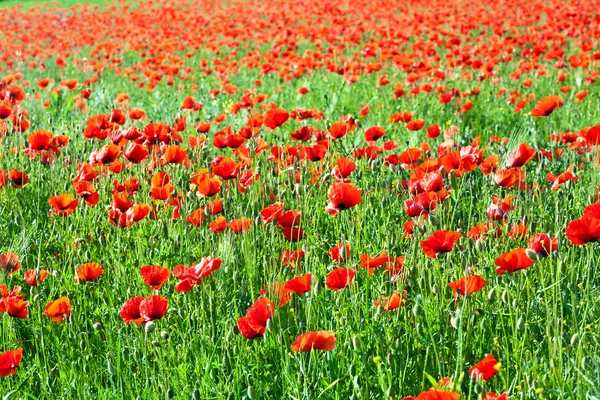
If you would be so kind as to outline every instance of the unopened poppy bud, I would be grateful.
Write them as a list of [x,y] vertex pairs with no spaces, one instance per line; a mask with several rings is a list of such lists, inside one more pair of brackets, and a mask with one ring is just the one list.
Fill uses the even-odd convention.
[[267,321],[266,326],[266,330],[268,331],[272,331],[273,327],[273,321],[272,323],[273,319],[271,318],[270,317]]
[[314,296],[318,296],[321,291],[321,286],[319,281],[316,281],[313,287],[313,292]]
[[571,347],[572,346],[576,345],[579,341],[580,337],[578,333],[575,333],[571,338],[570,345],[571,343]]
[[585,356],[581,358],[580,364],[580,368],[583,370],[585,370],[587,366],[588,362],[588,358]]
[[502,292],[501,296],[501,300],[506,304],[508,304],[508,292],[506,289]]
[[323,173],[322,180],[325,181],[326,181],[330,179],[331,177],[331,173],[325,173],[324,175]]
[[527,248],[525,251],[527,257],[531,259],[532,260],[537,261],[538,259],[538,255],[534,250]]
[[194,391],[192,393],[192,399],[195,400],[200,400],[201,396],[200,397],[200,393],[198,389],[194,389]]
[[523,331],[525,328],[525,323],[523,318],[522,316],[518,319],[517,324],[517,330],[519,331]]
[[249,399],[253,400],[257,398],[257,394],[253,387],[251,386],[250,385],[247,389],[247,394]]
[[460,320],[460,317],[457,315],[452,315],[450,319],[451,326],[455,329],[458,329],[459,324]]
[[152,334],[155,331],[156,327],[155,323],[153,321],[149,321],[151,322],[146,323],[145,328],[145,333],[148,335]]
[[566,273],[567,272],[566,263],[562,260],[560,260],[558,264],[558,268],[561,275]]
[[474,385],[474,391],[476,394],[480,394],[482,393],[484,389],[482,385],[478,382]]
[[53,277],[58,277],[59,273],[57,270],[53,270],[52,273]]
[[430,224],[435,227],[439,225],[439,220],[434,215],[430,215],[428,219]]
[[416,329],[418,335],[423,335],[424,331],[423,333],[423,325],[421,323],[417,323],[416,328]]
[[352,343],[354,350],[359,351],[361,347],[361,342],[358,336],[354,335],[352,338]]
[[151,342],[153,346],[158,347],[162,346],[161,345],[160,342],[159,342],[155,340],[154,340]]
[[425,311],[422,305],[418,303],[416,303],[413,308],[413,314],[417,317],[424,315]]
[[102,330],[102,324],[98,322],[93,324],[93,329],[98,331]]
[[496,289],[495,287],[490,289],[487,296],[489,301],[494,301],[496,297]]
[[169,335],[170,334],[166,331],[161,331],[160,334],[161,338],[164,340],[168,339]]
[[481,239],[477,239],[475,242],[475,247],[477,251],[481,252],[484,248],[485,242]]
[[166,393],[167,400],[168,399],[176,398],[175,397],[175,391],[171,388],[169,388]]
[[440,291],[440,289],[436,282],[432,287],[432,291],[434,294],[438,294]]
[[512,303],[512,307],[515,308],[517,308],[518,304],[516,297],[515,299],[513,299]]

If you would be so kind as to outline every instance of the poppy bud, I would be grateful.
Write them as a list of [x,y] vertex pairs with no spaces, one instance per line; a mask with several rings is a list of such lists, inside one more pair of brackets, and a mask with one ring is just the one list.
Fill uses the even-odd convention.
[[571,343],[571,347],[572,346],[576,345],[579,341],[580,337],[578,333],[575,333],[571,338],[570,345]]
[[171,388],[169,388],[166,393],[167,400],[168,399],[176,398],[175,397],[175,391]]
[[145,333],[148,335],[152,334],[155,331],[156,327],[155,323],[151,321],[149,321],[145,326]]
[[519,331],[523,331],[525,328],[525,323],[523,318],[522,316],[518,319],[517,324],[517,330]]
[[496,296],[496,289],[495,287],[491,289],[490,289],[487,296],[490,302],[495,300]]
[[451,315],[450,321],[451,325],[454,329],[458,329],[458,328],[460,321],[460,317],[457,315],[453,315],[452,317]]
[[257,398],[258,398],[257,395],[256,391],[254,390],[252,386],[249,386],[247,389],[247,394],[249,399],[253,400]]
[[352,338],[352,343],[354,350],[359,351],[361,347],[361,342],[358,336],[354,335]]
[[273,329],[273,321],[272,323],[273,319],[271,318],[270,317],[267,321],[266,326],[266,331],[272,331]]
[[94,323],[93,325],[93,329],[98,331],[102,330],[102,324],[98,322],[99,323]]
[[192,399],[195,400],[200,400],[201,396],[200,397],[200,393],[198,389],[194,389],[194,391],[192,393]]
[[501,300],[506,304],[508,304],[508,292],[506,289],[502,292],[501,296]]
[[533,250],[528,248],[525,251],[526,254],[528,258],[535,261],[539,260],[538,254]]
[[484,389],[482,385],[478,382],[474,385],[474,391],[476,394],[480,394],[482,393]]
[[566,274],[567,270],[566,265],[563,260],[560,260],[558,264],[559,272],[562,275]]
[[439,220],[433,215],[429,215],[429,217],[428,219],[431,225],[435,227],[439,225]]
[[515,299],[513,299],[512,303],[512,307],[515,308],[517,308],[518,304],[516,297]]
[[423,327],[421,323],[417,323],[416,327],[417,333],[417,334],[422,336],[424,332],[423,331]]
[[160,347],[161,346],[160,342],[159,342],[155,340],[154,339],[151,343],[152,345],[156,347]]
[[417,317],[424,315],[425,311],[422,305],[418,303],[416,303],[413,308],[413,314]]
[[316,281],[313,287],[313,292],[314,296],[318,296],[321,291],[321,285],[319,281]]
[[161,339],[165,340],[168,339],[169,335],[167,331],[161,331],[160,333]]
[[481,239],[477,239],[475,243],[475,247],[477,251],[481,252],[484,248],[485,242]]
[[585,356],[581,358],[580,364],[580,368],[583,370],[585,370],[587,366],[588,362],[588,358]]
[[436,284],[433,285],[432,290],[432,291],[434,294],[438,294],[440,292],[440,288],[439,287],[436,282]]

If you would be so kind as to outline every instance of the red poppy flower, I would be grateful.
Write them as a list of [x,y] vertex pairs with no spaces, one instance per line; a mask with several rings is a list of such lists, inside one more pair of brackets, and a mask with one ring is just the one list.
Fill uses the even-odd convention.
[[213,258],[212,256],[202,257],[202,259],[199,264],[194,264],[188,268],[182,265],[176,266],[173,271],[175,276],[181,280],[175,286],[175,290],[179,292],[186,292],[193,289],[194,286],[200,284],[202,279],[206,278],[214,271],[220,268],[223,259],[217,258]]
[[19,188],[25,186],[29,181],[29,177],[25,172],[13,169],[14,170],[11,170],[9,174],[9,178],[14,188]]
[[137,143],[131,143],[127,149],[125,150],[124,155],[129,162],[136,164],[141,162],[147,157],[149,153],[145,146],[141,145]]
[[379,126],[375,126],[367,129],[364,133],[365,140],[369,142],[375,141],[384,136],[385,136],[385,129]]
[[289,119],[289,113],[285,110],[278,108],[274,108],[267,111],[264,118],[263,123],[268,130],[273,130],[282,125]]
[[218,156],[211,162],[212,172],[216,175],[225,180],[233,179],[237,177],[241,168],[241,164],[231,159],[226,157],[222,157]]
[[348,158],[339,158],[336,162],[336,164],[332,171],[334,176],[339,179],[347,178],[356,168],[356,165],[352,159]]
[[329,132],[329,136],[333,138],[334,139],[338,139],[344,136],[345,136],[348,131],[348,125],[344,122],[336,122],[331,125],[328,131]]
[[581,218],[570,222],[566,229],[566,235],[572,245],[585,245],[586,243],[595,242],[600,240],[600,218],[593,217],[585,215]]
[[291,227],[299,225],[302,214],[301,210],[290,210],[285,212],[277,219],[278,227]]
[[195,173],[190,180],[193,183],[197,186],[199,192],[202,196],[209,197],[219,193],[221,186],[222,182],[217,178],[210,176],[212,175],[205,170]]
[[210,230],[215,233],[219,233],[224,231],[227,227],[227,222],[225,217],[223,216],[219,216],[208,224]]
[[282,228],[280,232],[281,232],[287,242],[296,242],[301,241],[304,237],[304,229],[299,227],[284,227],[286,228]]
[[186,223],[187,222],[196,227],[200,227],[203,222],[205,218],[204,209],[205,211],[204,207],[200,207],[202,208],[197,209],[191,213],[190,214],[186,219]]
[[469,371],[470,376],[475,379],[482,379],[487,381],[497,374],[500,367],[500,363],[494,358],[493,354],[487,354],[486,357],[474,365]]
[[75,199],[73,195],[69,194],[62,194],[54,197],[51,197],[48,201],[49,205],[53,208],[54,213],[58,215],[62,215],[66,216],[74,212],[78,204],[78,199]]
[[20,269],[20,259],[18,255],[12,252],[6,252],[0,255],[0,271],[5,275],[10,275],[16,272]]
[[342,267],[338,267],[329,273],[326,278],[326,285],[330,290],[338,291],[347,287],[351,284],[355,276],[356,272],[354,269]]
[[170,275],[170,269],[160,266],[149,265],[147,266],[142,266],[140,269],[140,273],[144,282],[145,283],[150,286],[150,289],[155,290],[159,290],[162,286],[168,279]]
[[548,116],[557,108],[563,106],[564,102],[560,97],[555,95],[553,95],[540,99],[536,104],[534,108],[531,112],[531,116],[536,117],[541,117]]
[[412,131],[416,131],[421,129],[424,125],[424,120],[420,119],[416,119],[409,122],[408,122],[406,126],[408,130]]
[[[583,217],[594,218],[600,218],[600,202],[599,202],[588,205],[585,209],[584,208]],[[600,192],[600,188],[599,186],[599,190]]]
[[528,247],[538,254],[544,256],[546,256],[558,250],[558,238],[550,238],[549,235],[542,233],[537,233],[530,237],[528,243]]
[[168,306],[168,300],[160,295],[152,295],[142,300],[139,305],[139,312],[143,322],[147,322],[162,318],[165,316]]
[[274,305],[268,298],[261,298],[254,303],[247,311],[245,316],[239,318],[237,322],[238,329],[243,336],[248,339],[253,339],[260,336],[263,336],[266,330],[267,321],[273,316]]
[[252,219],[243,217],[244,218],[240,218],[232,220],[226,225],[236,234],[247,231],[250,227],[252,223]]
[[20,364],[22,359],[22,355],[23,349],[19,348],[15,350],[10,350],[0,354],[0,377],[4,377],[9,376],[15,374],[17,368]]
[[9,296],[9,297],[1,299],[2,307],[7,314],[11,317],[22,319],[26,318],[28,314],[27,308],[29,307],[29,303],[23,300],[19,297]]
[[429,257],[433,258],[437,258],[437,255],[451,251],[456,241],[458,241],[461,236],[460,232],[449,231],[443,230],[432,233],[427,239],[421,241],[420,244],[424,253]]
[[525,143],[521,143],[516,150],[507,157],[507,164],[508,168],[516,168],[521,167],[527,164],[535,155],[535,150],[533,150],[529,144]]
[[427,138],[431,139],[436,138],[440,135],[441,131],[438,124],[436,124],[429,126],[426,130]]
[[98,203],[99,199],[99,194],[91,183],[87,181],[78,181],[73,184],[75,190],[78,196],[79,196],[83,199],[87,206],[93,207]]
[[350,256],[350,244],[348,243],[339,243],[328,251],[328,254],[334,261],[339,262],[343,262],[349,258]]
[[469,295],[475,293],[479,291],[486,286],[486,281],[482,276],[476,275],[469,275],[471,276],[461,278],[455,281],[449,283],[447,286],[453,289],[454,295],[455,300],[460,296],[464,296]]
[[460,393],[451,391],[443,390],[438,390],[433,388],[429,390],[421,393],[415,398],[405,398],[402,400],[460,400]]
[[308,274],[301,276],[296,277],[289,280],[285,283],[285,288],[289,291],[300,295],[305,293],[309,291],[311,286],[312,274],[308,272]]
[[165,148],[164,152],[163,157],[166,162],[170,164],[181,164],[185,162],[188,158],[186,149],[182,146],[174,145],[170,145]]
[[378,300],[374,300],[374,307],[378,307],[381,305],[384,311],[390,311],[398,308],[405,303],[407,299],[402,297],[396,290],[391,296]]
[[534,261],[529,258],[526,253],[526,249],[522,248],[518,248],[509,252],[504,253],[497,258],[495,262],[496,267],[496,272],[501,275],[507,272],[513,272],[519,270],[528,268],[534,265]]
[[348,182],[339,181],[333,183],[328,190],[328,197],[330,201],[326,208],[327,212],[334,216],[340,211],[351,208],[361,203],[362,199],[362,191],[356,188],[353,184]]
[[482,399],[483,400],[507,400],[510,398],[509,397],[508,393],[503,393],[499,395],[495,394],[497,393],[490,392],[486,392]]
[[263,225],[267,225],[268,223],[278,219],[282,216],[283,212],[284,204],[280,202],[276,202],[267,207],[260,211],[260,214],[262,219]]
[[36,286],[42,283],[46,278],[49,274],[49,270],[40,269],[38,274],[35,269],[31,269],[33,270],[29,270],[24,273],[24,279],[27,284],[31,286]]
[[85,263],[81,265],[77,268],[77,272],[78,280],[85,282],[90,282],[96,279],[103,274],[103,269],[101,265],[97,263],[92,262],[90,263]]
[[120,311],[120,315],[123,320],[126,324],[130,324],[132,322],[136,324],[141,324],[143,320],[140,311],[140,304],[145,298],[141,296],[137,296],[127,300],[122,306]]
[[280,259],[283,266],[290,266],[291,270],[298,266],[300,259],[304,257],[305,253],[304,250],[301,249],[293,251],[285,249],[287,250],[283,250]]
[[331,351],[335,348],[336,342],[336,338],[334,332],[328,331],[318,331],[314,332],[307,332],[298,336],[291,346],[292,351],[297,352],[309,352],[313,350]]
[[56,300],[50,302],[46,306],[43,315],[50,317],[52,322],[61,322],[65,319],[70,317],[72,307],[70,302],[68,298],[64,296]]

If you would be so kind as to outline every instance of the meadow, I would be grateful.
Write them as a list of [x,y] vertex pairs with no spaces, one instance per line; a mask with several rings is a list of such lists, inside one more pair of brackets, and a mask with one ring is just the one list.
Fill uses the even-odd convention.
[[411,0],[394,5],[383,0],[305,2],[288,0],[171,1],[161,0],[88,4],[64,3],[0,3],[0,129],[0,399],[484,399],[600,399],[600,279],[597,271],[600,260],[600,1],[467,1]]

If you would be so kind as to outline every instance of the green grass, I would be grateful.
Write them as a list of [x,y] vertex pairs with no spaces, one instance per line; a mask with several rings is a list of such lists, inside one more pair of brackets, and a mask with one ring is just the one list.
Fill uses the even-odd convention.
[[[586,86],[590,93],[583,103],[573,103],[573,93],[563,95],[565,105],[546,118],[534,119],[494,96],[499,87],[484,79],[473,108],[461,117],[454,106],[441,106],[435,95],[393,100],[393,84],[377,88],[377,74],[366,75],[350,86],[342,76],[319,70],[286,84],[275,74],[262,76],[257,69],[243,69],[228,78],[241,89],[236,95],[209,97],[210,89],[220,86],[217,77],[194,71],[199,90],[176,91],[162,80],[152,93],[106,69],[93,89],[84,115],[74,105],[78,90],[51,97],[49,88],[41,92],[41,101],[32,99],[38,79],[90,78],[71,64],[61,71],[50,61],[46,71],[26,70],[30,132],[43,128],[71,139],[52,165],[8,149],[27,147],[27,134],[10,134],[3,138],[0,170],[23,169],[30,175],[30,183],[21,189],[0,188],[0,251],[14,251],[21,256],[21,272],[0,276],[0,284],[21,285],[30,303],[29,316],[22,321],[0,313],[0,352],[23,346],[24,358],[14,377],[0,378],[0,393],[7,399],[201,398],[206,399],[402,398],[431,388],[431,378],[451,377],[464,398],[480,398],[482,389],[526,399],[583,398],[600,392],[598,323],[600,315],[599,243],[573,247],[565,236],[565,226],[594,201],[600,180],[593,153],[580,155],[568,150],[557,160],[535,159],[525,166],[527,183],[547,186],[546,172],[561,173],[574,163],[578,179],[555,191],[504,189],[477,169],[460,178],[443,176],[450,195],[416,231],[413,239],[405,238],[403,224],[408,220],[402,204],[411,197],[400,182],[411,178],[409,169],[386,167],[381,155],[375,160],[359,159],[351,179],[363,192],[363,203],[332,217],[325,212],[328,188],[334,179],[329,173],[337,156],[351,156],[354,149],[365,146],[364,128],[381,124],[386,130],[385,140],[395,140],[400,147],[384,156],[429,142],[433,158],[444,138],[426,139],[424,131],[410,132],[402,124],[387,123],[392,112],[408,110],[428,124],[460,127],[455,142],[464,147],[480,136],[486,156],[499,153],[501,164],[520,142],[528,142],[537,150],[559,148],[547,138],[553,132],[577,131],[597,123],[598,83]],[[226,220],[247,216],[255,221],[247,232],[237,235],[228,230],[218,235],[207,229],[211,216],[197,229],[184,221],[188,214],[208,202],[189,189],[190,177],[218,155],[235,158],[232,149],[191,149],[184,138],[196,134],[192,123],[213,120],[258,79],[264,83],[255,89],[286,110],[316,108],[325,114],[323,121],[290,121],[272,132],[260,131],[270,146],[292,144],[288,136],[304,124],[326,131],[332,123],[370,103],[371,113],[359,119],[360,128],[332,144],[323,162],[295,162],[279,174],[267,151],[251,159],[253,168],[261,177],[246,193],[239,193],[236,180],[224,182],[221,192]],[[89,116],[112,111],[117,93],[130,93],[129,106],[145,109],[149,120],[125,124],[142,129],[149,122],[164,121],[171,125],[178,115],[188,115],[188,125],[182,134],[193,166],[166,165],[147,172],[148,161],[117,174],[100,174],[93,184],[101,195],[97,207],[86,207],[82,200],[72,216],[49,216],[48,198],[63,193],[72,193],[78,163],[87,161],[91,152],[109,143],[83,139],[83,129]],[[128,298],[153,294],[139,276],[142,265],[187,266],[209,254],[223,259],[223,266],[189,293],[175,293],[173,276],[159,292],[170,301],[167,316],[154,322],[156,330],[122,322],[118,310]],[[237,334],[236,321],[257,298],[265,283],[287,280],[307,271],[314,275],[311,291],[276,309],[263,338],[250,341]],[[142,182],[136,201],[158,206],[158,219],[147,218],[124,230],[111,225],[107,216],[114,181],[132,177]],[[496,275],[494,262],[501,253],[527,245],[527,237],[541,231],[559,238],[560,251],[513,275]],[[490,237],[476,242],[467,238],[465,232],[485,219],[491,196],[503,197],[512,194],[516,208],[507,215],[507,226],[525,220],[529,225],[526,238]],[[262,226],[258,212],[271,203],[270,192],[289,209],[301,209],[306,238],[298,243],[287,243],[274,225]],[[355,281],[346,289],[336,293],[325,287],[325,276],[335,265],[326,252],[339,242],[351,242],[351,259],[344,265],[358,269]],[[179,221],[170,218],[171,209],[149,198],[151,173],[166,171],[177,191],[185,193]],[[402,279],[392,281],[380,271],[369,277],[365,268],[358,268],[360,254],[379,255],[383,249],[393,256],[407,256]],[[327,329],[336,333],[337,345],[332,352],[293,353],[289,345],[302,332]],[[425,257],[418,242],[440,229],[462,231],[460,247],[435,259]],[[484,291],[454,301],[448,283],[469,274],[469,267],[488,281]],[[485,383],[469,378],[468,369],[490,352],[503,364],[497,376]],[[47,302],[68,295],[74,307],[68,321],[55,324],[42,314]],[[76,267],[85,262],[99,262],[106,272],[96,281],[85,285],[74,282]],[[373,306],[373,301],[392,294],[406,290],[407,304],[389,313]],[[297,271],[280,265],[281,251],[303,248],[307,253]],[[23,270],[44,268],[52,272],[43,284],[31,289],[23,282]],[[558,92],[554,75],[536,79],[531,90],[539,98]],[[209,132],[209,144],[217,129],[245,126],[249,112],[244,109]],[[447,77],[442,84],[463,91],[474,87],[457,72]],[[496,67],[511,91],[523,86],[507,79],[519,60]],[[187,94],[205,103],[195,115],[179,108]],[[197,67],[201,59],[215,56],[202,48],[182,66]],[[404,81],[406,74],[388,66],[382,71],[395,81]],[[139,62],[137,53],[123,52],[123,67]],[[489,143],[492,135],[511,138],[507,145]],[[310,182],[311,172],[321,167],[323,173],[316,183]],[[572,75],[562,84],[580,88],[577,77]],[[304,173],[298,185],[290,170]],[[297,95],[302,85],[311,89],[306,96]],[[76,57],[91,56],[89,48]],[[41,102],[50,99],[47,109]]]

